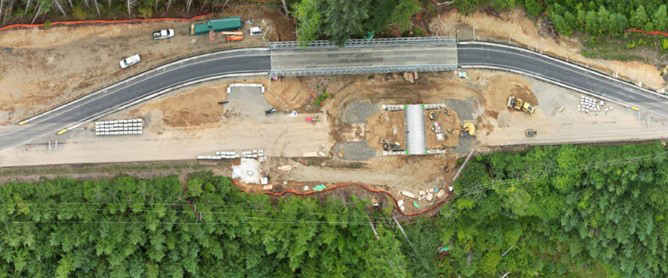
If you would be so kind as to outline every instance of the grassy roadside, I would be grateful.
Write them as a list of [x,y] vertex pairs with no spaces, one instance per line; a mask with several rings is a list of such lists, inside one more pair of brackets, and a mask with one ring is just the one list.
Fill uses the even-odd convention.
[[606,43],[601,43],[602,39],[598,38],[585,38],[581,52],[583,56],[588,58],[612,60],[627,61],[636,61],[653,64],[649,57],[633,54],[633,51],[626,48],[625,43],[616,39],[606,39]]
[[581,52],[583,56],[589,58],[625,61],[635,61],[661,66],[665,63],[665,59],[668,55],[668,51],[662,49],[662,42],[663,38],[648,35],[638,34],[626,34],[623,38],[603,37],[586,36],[581,38],[583,43]]

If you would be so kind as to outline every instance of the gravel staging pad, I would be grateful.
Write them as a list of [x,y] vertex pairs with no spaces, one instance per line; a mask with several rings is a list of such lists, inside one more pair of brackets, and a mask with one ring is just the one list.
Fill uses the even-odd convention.
[[361,123],[365,123],[368,117],[379,111],[379,106],[368,101],[353,101],[345,106],[342,117],[343,122],[348,124]]
[[450,99],[446,100],[446,105],[457,113],[459,120],[473,120],[481,114],[478,110],[479,104],[478,106],[476,102],[471,96],[465,100],[454,99]]
[[376,151],[368,146],[367,142],[363,141],[357,142],[349,142],[339,143],[334,146],[334,152],[337,153],[342,152],[343,154],[342,159],[347,160],[356,160],[360,161],[369,159],[376,156]]

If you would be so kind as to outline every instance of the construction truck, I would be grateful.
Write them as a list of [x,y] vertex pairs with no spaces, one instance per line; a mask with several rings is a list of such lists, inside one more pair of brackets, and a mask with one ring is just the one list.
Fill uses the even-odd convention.
[[532,114],[535,112],[535,108],[532,105],[525,101],[521,99],[514,96],[509,96],[507,103],[508,108],[514,108],[515,110],[522,111]]
[[226,42],[235,42],[242,41],[244,37],[243,35],[227,35],[225,36]]
[[226,17],[218,19],[213,19],[206,21],[202,22],[198,22],[191,24],[190,31],[191,35],[201,35],[209,33],[211,31],[215,32],[228,31],[233,31],[240,30],[242,27],[243,21],[242,23],[241,17],[235,16],[233,17]]

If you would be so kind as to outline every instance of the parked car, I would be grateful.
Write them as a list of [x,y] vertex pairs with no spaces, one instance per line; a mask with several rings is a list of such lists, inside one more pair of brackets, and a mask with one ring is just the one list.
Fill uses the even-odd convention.
[[153,32],[153,39],[156,40],[165,39],[173,37],[174,35],[175,34],[173,29],[165,29],[161,30],[158,30]]
[[260,35],[262,34],[261,29],[260,27],[251,27],[249,31],[250,35],[254,36],[256,35]]
[[537,131],[534,129],[529,129],[525,130],[525,136],[528,137],[535,137],[537,135]]
[[272,109],[269,109],[265,111],[265,115],[268,116],[277,112],[278,111],[274,108],[270,108]]
[[120,67],[122,68],[126,68],[138,63],[141,61],[139,54],[135,54],[120,61]]

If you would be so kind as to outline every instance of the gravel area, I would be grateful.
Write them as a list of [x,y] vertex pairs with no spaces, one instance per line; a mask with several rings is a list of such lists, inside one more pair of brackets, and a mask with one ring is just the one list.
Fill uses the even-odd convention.
[[506,110],[502,110],[502,111],[498,113],[497,120],[499,127],[503,128],[508,127],[511,120],[511,115],[510,111]]
[[234,116],[238,115],[247,118],[251,118],[255,120],[262,120],[266,118],[265,111],[273,107],[265,100],[263,93],[260,88],[250,87],[234,87],[228,95],[226,99],[230,102],[225,105],[226,116],[234,115]]
[[368,101],[355,101],[346,105],[344,109],[342,118],[343,122],[348,124],[359,123],[365,123],[368,117],[379,111],[379,106]]
[[470,151],[472,147],[475,139],[468,136],[461,136],[459,139],[457,146],[453,149],[453,152],[458,155],[467,155]]
[[450,99],[446,100],[447,107],[452,109],[456,112],[460,120],[467,120],[471,121],[478,117],[482,112],[479,108],[480,106],[478,102],[474,98],[470,97],[465,100],[454,99]]
[[376,156],[376,151],[368,146],[367,142],[363,141],[357,142],[349,142],[339,143],[334,146],[334,152],[337,153],[342,152],[343,156],[342,159],[347,160],[366,160]]

